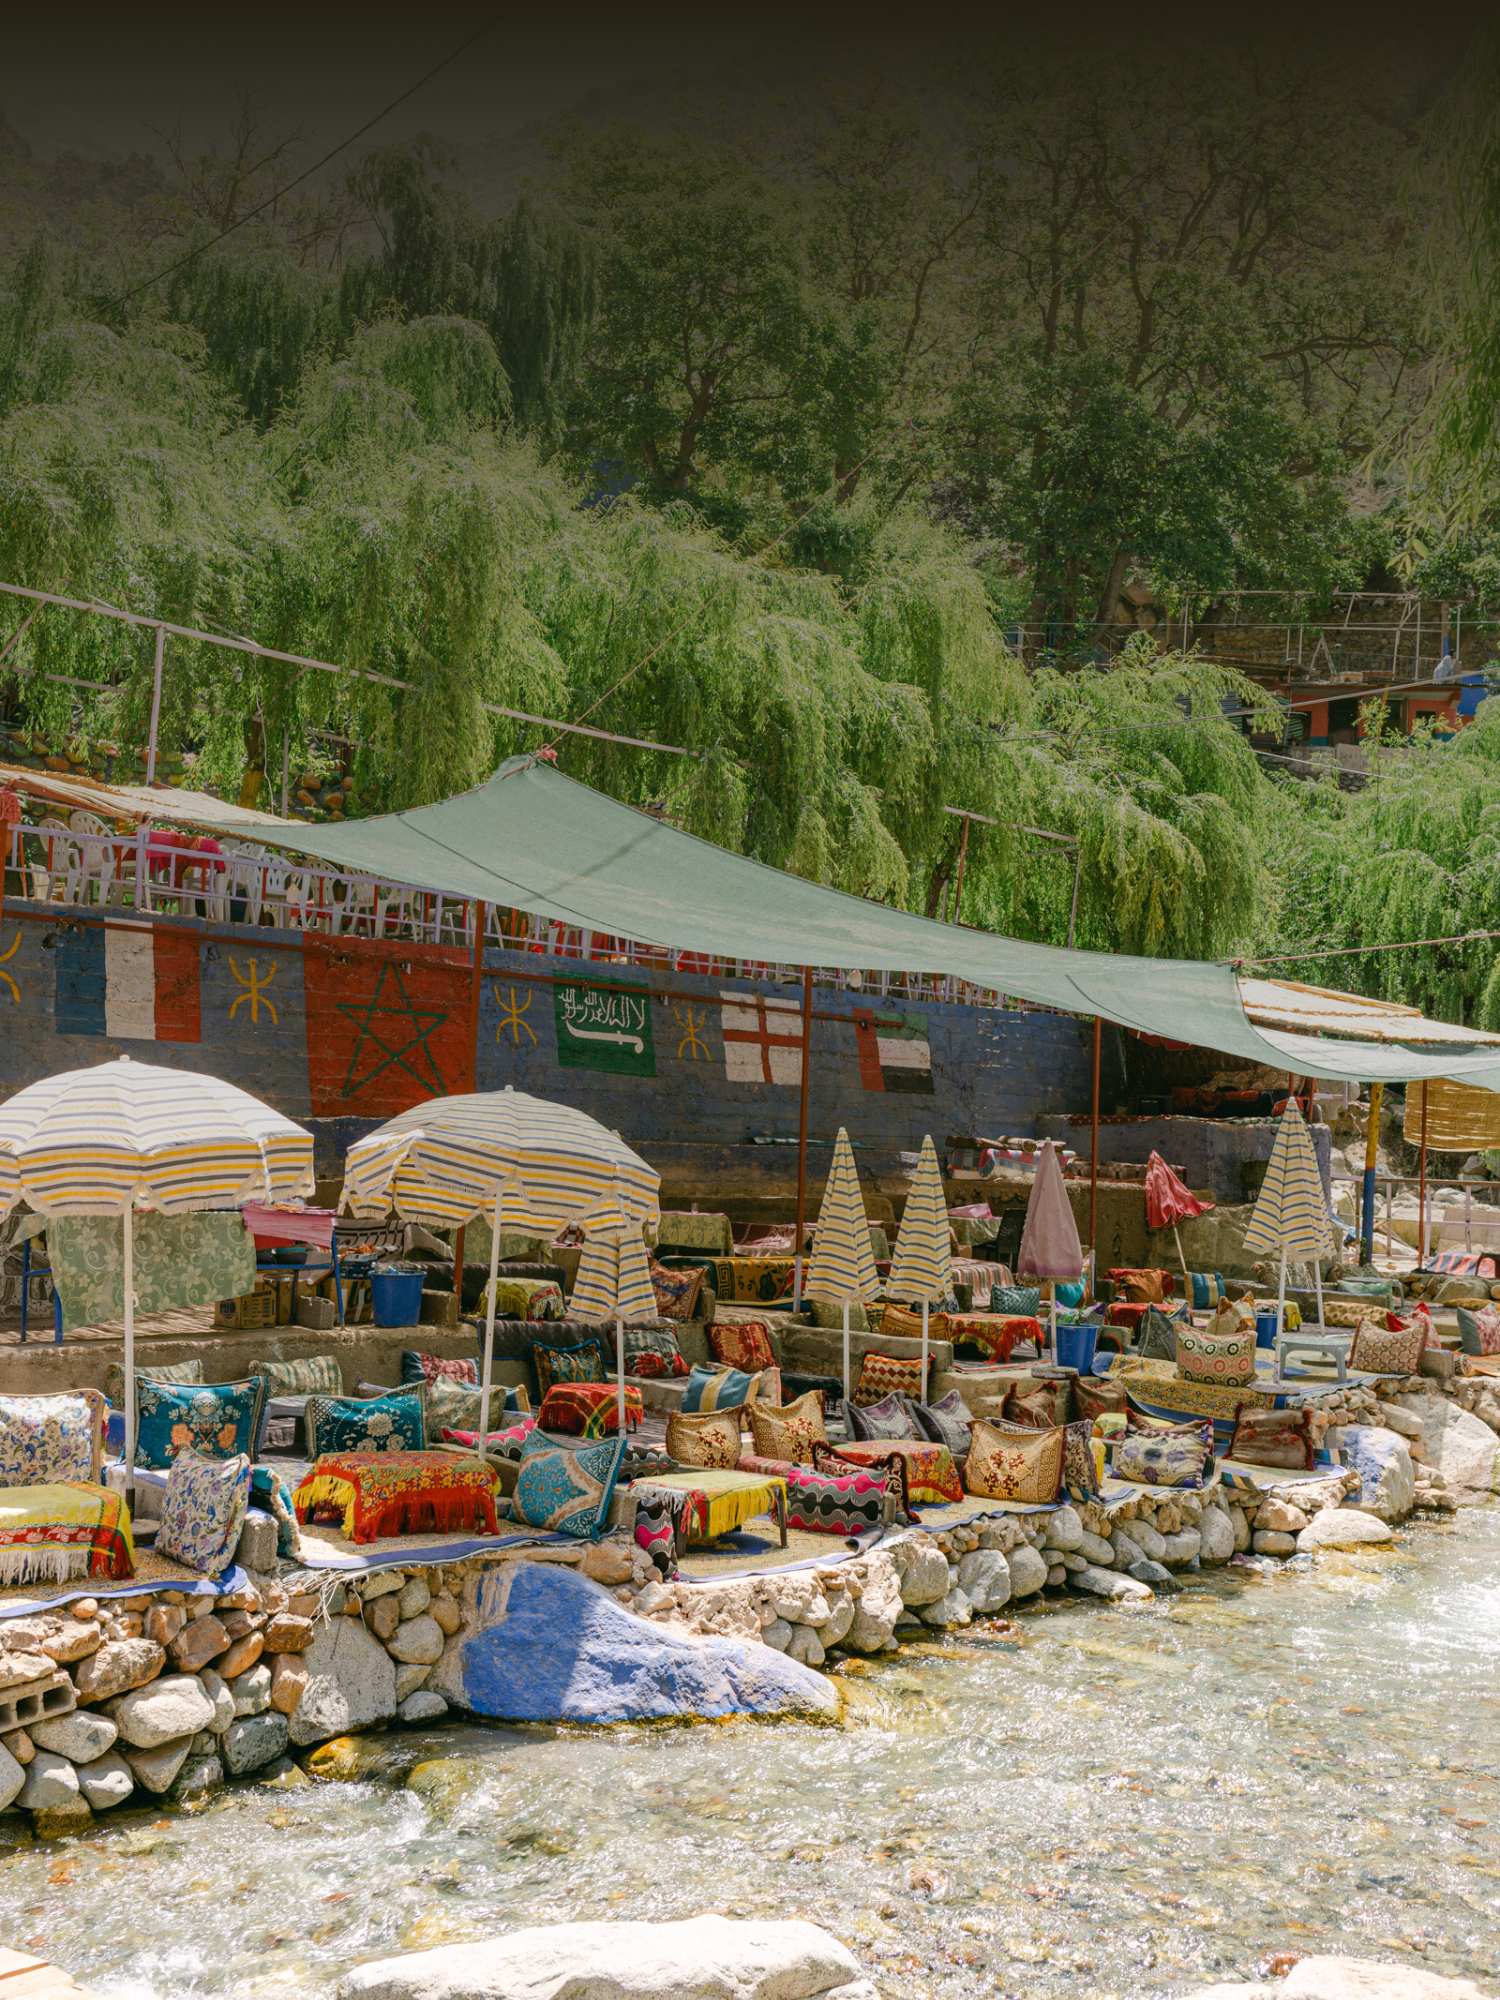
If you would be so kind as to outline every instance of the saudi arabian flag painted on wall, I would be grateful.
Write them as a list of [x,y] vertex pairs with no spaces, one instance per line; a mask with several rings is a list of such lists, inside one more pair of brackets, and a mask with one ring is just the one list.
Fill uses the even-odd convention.
[[553,989],[559,1065],[645,1077],[656,1076],[649,989],[643,984],[638,992],[621,989],[618,980],[607,986],[592,983],[559,981]]

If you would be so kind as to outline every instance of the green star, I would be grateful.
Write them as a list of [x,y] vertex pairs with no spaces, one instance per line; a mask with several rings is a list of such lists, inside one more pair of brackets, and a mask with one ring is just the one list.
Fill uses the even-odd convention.
[[[359,1032],[341,1094],[345,1099],[364,1088],[394,1063],[424,1087],[430,1085],[438,1095],[446,1094],[446,1086],[437,1069],[428,1044],[429,1036],[447,1021],[447,1012],[417,1007],[407,994],[399,969],[389,962],[382,965],[375,989],[367,1007],[338,1003],[338,1009],[357,1025]],[[376,1028],[373,1021],[378,1014],[398,1016],[410,1022],[413,1033],[397,1047],[395,1031],[387,1041]],[[367,1042],[373,1042],[384,1058],[356,1082],[355,1072]],[[381,1002],[387,976],[394,981],[400,1002]],[[406,1058],[413,1050],[419,1050],[430,1076],[423,1074]]]

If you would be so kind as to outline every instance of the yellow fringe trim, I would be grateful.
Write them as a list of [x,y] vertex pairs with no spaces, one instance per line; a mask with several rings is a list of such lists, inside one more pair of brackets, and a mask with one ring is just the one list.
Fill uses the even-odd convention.
[[342,1533],[352,1540],[353,1515],[357,1502],[357,1490],[351,1482],[325,1473],[304,1480],[294,1495],[293,1507],[300,1521],[308,1521],[317,1506],[326,1502],[343,1508]]

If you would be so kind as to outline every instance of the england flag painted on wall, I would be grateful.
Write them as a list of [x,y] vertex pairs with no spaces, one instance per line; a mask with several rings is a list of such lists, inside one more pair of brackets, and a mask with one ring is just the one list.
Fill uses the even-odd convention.
[[55,947],[55,1024],[58,1033],[107,1037],[111,1039],[188,1043],[201,1042],[201,1000],[198,938],[190,932],[115,922],[76,924],[59,930]]

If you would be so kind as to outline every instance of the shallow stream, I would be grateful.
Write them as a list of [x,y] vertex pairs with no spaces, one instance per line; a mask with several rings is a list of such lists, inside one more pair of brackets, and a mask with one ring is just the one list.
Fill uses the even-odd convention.
[[82,1840],[0,1852],[3,1939],[64,1967],[83,1984],[111,1996],[329,1996],[351,1963],[536,1922],[697,1914],[808,1916],[848,1941],[892,2000],[986,1993],[1143,1997],[1249,1976],[1269,1952],[1344,1949],[1492,1982],[1500,1949],[1500,1508],[1404,1531],[1393,1550],[1324,1556],[1315,1572],[1207,1571],[1176,1598],[1133,1612],[1068,1600],[840,1671],[851,1698],[843,1728],[741,1723],[564,1734],[462,1724],[364,1739],[377,1762],[363,1779],[278,1791],[248,1785],[218,1795],[197,1812],[121,1811]]

